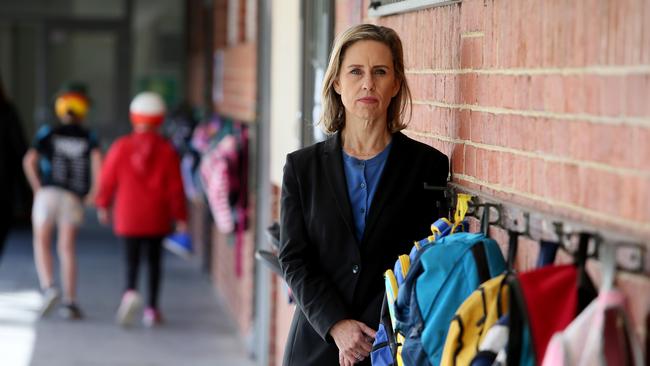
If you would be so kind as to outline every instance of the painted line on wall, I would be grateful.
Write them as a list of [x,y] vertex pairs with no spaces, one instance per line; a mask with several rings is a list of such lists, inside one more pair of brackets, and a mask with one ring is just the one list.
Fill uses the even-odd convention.
[[424,132],[411,130],[404,130],[405,133],[428,138],[433,138],[441,141],[464,145],[486,150],[497,152],[507,153],[532,159],[538,159],[547,162],[573,165],[603,171],[619,175],[636,176],[643,178],[650,178],[650,171],[644,171],[637,169],[616,167],[608,164],[590,161],[574,159],[547,154],[531,152],[507,147],[492,145],[454,138],[447,136]]
[[611,215],[601,213],[601,212],[589,209],[573,204],[546,197],[542,197],[531,193],[523,192],[497,184],[492,184],[478,179],[474,177],[462,174],[454,174],[453,176],[471,183],[481,185],[500,193],[511,194],[548,205],[557,207],[561,207],[566,209],[595,219],[614,223],[619,226],[628,228],[634,231],[642,230],[650,233],[650,223],[630,219],[626,219]]
[[472,104],[456,104],[433,101],[413,100],[413,105],[427,105],[442,108],[474,111],[498,115],[510,115],[537,118],[544,118],[562,120],[577,121],[613,125],[619,125],[623,124],[627,125],[645,127],[650,127],[650,117],[609,116],[599,116],[580,113],[570,114],[545,111],[521,110],[498,107],[476,105]]
[[463,38],[477,38],[484,37],[484,32],[480,31],[471,31],[469,32],[461,33],[460,37]]
[[650,74],[650,65],[607,66],[594,65],[590,66],[574,68],[518,68],[496,69],[474,69],[470,68],[460,69],[407,69],[405,74],[422,75],[457,75],[468,74],[495,75],[518,76],[560,75],[563,76],[588,75],[611,76],[642,75]]

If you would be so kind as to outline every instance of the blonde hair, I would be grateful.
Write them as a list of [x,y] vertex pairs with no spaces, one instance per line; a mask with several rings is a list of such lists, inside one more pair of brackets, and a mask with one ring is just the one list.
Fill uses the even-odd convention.
[[405,75],[402,43],[396,32],[391,28],[369,24],[361,24],[352,27],[343,32],[335,41],[324,78],[322,92],[322,112],[320,120],[326,132],[331,134],[341,130],[345,127],[345,116],[344,107],[340,95],[334,90],[334,83],[339,74],[343,58],[347,49],[355,42],[365,40],[377,41],[386,45],[391,51],[394,67],[395,76],[400,85],[399,91],[392,99],[387,110],[387,122],[388,128],[391,133],[399,131],[405,128],[412,115],[411,105],[412,101],[411,94]]

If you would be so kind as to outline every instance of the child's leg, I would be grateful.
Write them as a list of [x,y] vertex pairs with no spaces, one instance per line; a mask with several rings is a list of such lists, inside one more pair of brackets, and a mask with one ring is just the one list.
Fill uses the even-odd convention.
[[43,222],[34,222],[33,227],[33,244],[35,264],[40,284],[40,288],[44,290],[54,286],[53,273],[53,263],[51,249],[52,236],[54,229],[54,224],[51,222],[45,221]]
[[56,215],[55,209],[59,205],[56,195],[50,187],[43,187],[35,193],[32,211],[33,241],[34,259],[41,289],[44,290],[54,286],[53,271],[53,262],[51,250],[51,245]]
[[61,265],[61,274],[64,290],[64,299],[66,303],[74,303],[76,299],[76,283],[77,265],[76,260],[75,245],[77,230],[77,226],[69,223],[60,223],[58,230],[58,240],[57,244],[58,254]]
[[138,273],[140,258],[140,253],[142,244],[142,240],[139,238],[129,237],[125,237],[124,240],[125,245],[126,273],[126,291],[131,290],[135,290],[137,287],[137,283]]
[[123,237],[124,241],[126,265],[126,288],[119,306],[116,319],[118,323],[123,326],[129,326],[133,324],[136,314],[141,306],[141,299],[136,290],[140,257],[140,253],[143,242],[143,238],[131,237]]
[[156,309],[158,308],[158,299],[161,280],[162,272],[162,237],[156,237],[147,239],[148,250],[149,288],[147,303],[148,307]]
[[61,266],[61,275],[63,284],[65,301],[68,305],[74,303],[76,299],[76,288],[77,266],[75,249],[75,245],[78,228],[83,222],[84,210],[83,205],[80,198],[71,192],[61,189],[57,189],[57,193],[60,203],[57,208],[58,232],[58,239],[57,243],[58,255]]

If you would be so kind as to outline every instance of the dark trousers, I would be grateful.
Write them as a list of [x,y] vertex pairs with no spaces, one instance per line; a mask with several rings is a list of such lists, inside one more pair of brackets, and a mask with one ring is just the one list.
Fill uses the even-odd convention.
[[158,299],[162,273],[162,241],[163,237],[124,237],[127,267],[126,290],[137,290],[137,283],[141,253],[145,251],[147,256],[148,268],[149,273],[148,280],[147,307],[158,308]]

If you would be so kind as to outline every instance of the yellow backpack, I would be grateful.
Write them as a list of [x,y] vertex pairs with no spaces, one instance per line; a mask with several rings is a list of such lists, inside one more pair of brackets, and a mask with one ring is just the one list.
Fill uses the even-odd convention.
[[485,282],[466,299],[458,309],[449,327],[441,361],[441,365],[469,365],[478,351],[479,346],[491,326],[497,322],[501,316],[508,312],[509,291],[506,282],[506,274],[502,274]]

